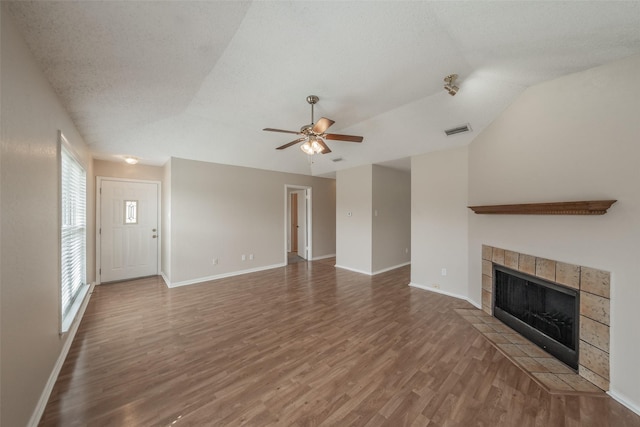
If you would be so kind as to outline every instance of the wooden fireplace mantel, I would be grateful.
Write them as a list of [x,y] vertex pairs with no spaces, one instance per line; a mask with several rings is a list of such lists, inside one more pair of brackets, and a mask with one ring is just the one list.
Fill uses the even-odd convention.
[[606,213],[608,208],[618,200],[598,200],[594,201],[583,201],[542,203],[518,204],[500,205],[468,206],[477,214],[499,214],[542,215],[602,215]]

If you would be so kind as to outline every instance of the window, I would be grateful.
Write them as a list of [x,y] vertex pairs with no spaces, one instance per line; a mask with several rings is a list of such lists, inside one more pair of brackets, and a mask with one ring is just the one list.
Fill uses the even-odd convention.
[[63,136],[60,136],[61,168],[60,192],[61,196],[61,235],[61,311],[62,321],[61,332],[66,332],[69,328],[87,291],[86,268],[86,171],[76,159]]
[[125,220],[125,224],[138,224],[137,213],[138,200],[125,200],[125,216],[124,214]]

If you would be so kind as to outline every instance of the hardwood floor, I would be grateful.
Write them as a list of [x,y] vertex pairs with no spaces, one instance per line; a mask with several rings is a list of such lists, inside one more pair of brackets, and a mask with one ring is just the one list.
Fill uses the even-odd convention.
[[40,423],[44,426],[228,426],[243,425],[430,426],[465,427],[472,426],[640,426],[640,417],[608,397],[550,395],[507,359],[453,309],[472,307],[464,301],[409,287],[409,266],[372,277],[333,268],[334,258],[168,290],[159,277],[97,286]]

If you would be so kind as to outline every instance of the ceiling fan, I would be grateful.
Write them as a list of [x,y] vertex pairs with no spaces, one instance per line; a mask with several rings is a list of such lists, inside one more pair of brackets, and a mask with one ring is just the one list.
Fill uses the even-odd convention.
[[319,100],[318,96],[310,95],[305,99],[311,106],[311,124],[302,126],[300,131],[293,131],[270,128],[264,128],[263,131],[288,133],[300,135],[302,137],[276,148],[278,150],[284,149],[301,142],[305,141],[301,147],[302,151],[310,155],[321,153],[326,154],[332,152],[324,140],[336,140],[361,143],[364,137],[358,136],[326,133],[326,130],[335,123],[333,120],[323,117],[314,124],[314,106]]

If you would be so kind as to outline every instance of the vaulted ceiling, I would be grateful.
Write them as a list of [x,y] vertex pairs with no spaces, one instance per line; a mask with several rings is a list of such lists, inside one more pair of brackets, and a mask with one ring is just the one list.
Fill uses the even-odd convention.
[[[369,163],[401,165],[408,156],[467,144],[530,85],[640,53],[640,2],[575,1],[470,1],[466,2],[388,1],[3,1],[29,46],[96,158],[120,161],[124,155],[138,156],[144,164],[163,165],[170,156],[312,175],[331,175],[335,170]],[[308,157],[295,146],[278,152],[274,148],[295,139],[295,135],[263,132],[264,127],[298,130],[311,121],[307,95],[317,94],[316,119],[323,116],[336,120],[330,132],[363,135],[364,143],[328,141],[333,153]],[[452,97],[443,90],[444,76],[459,73],[459,93]],[[472,132],[446,138],[443,130],[469,122]]]

